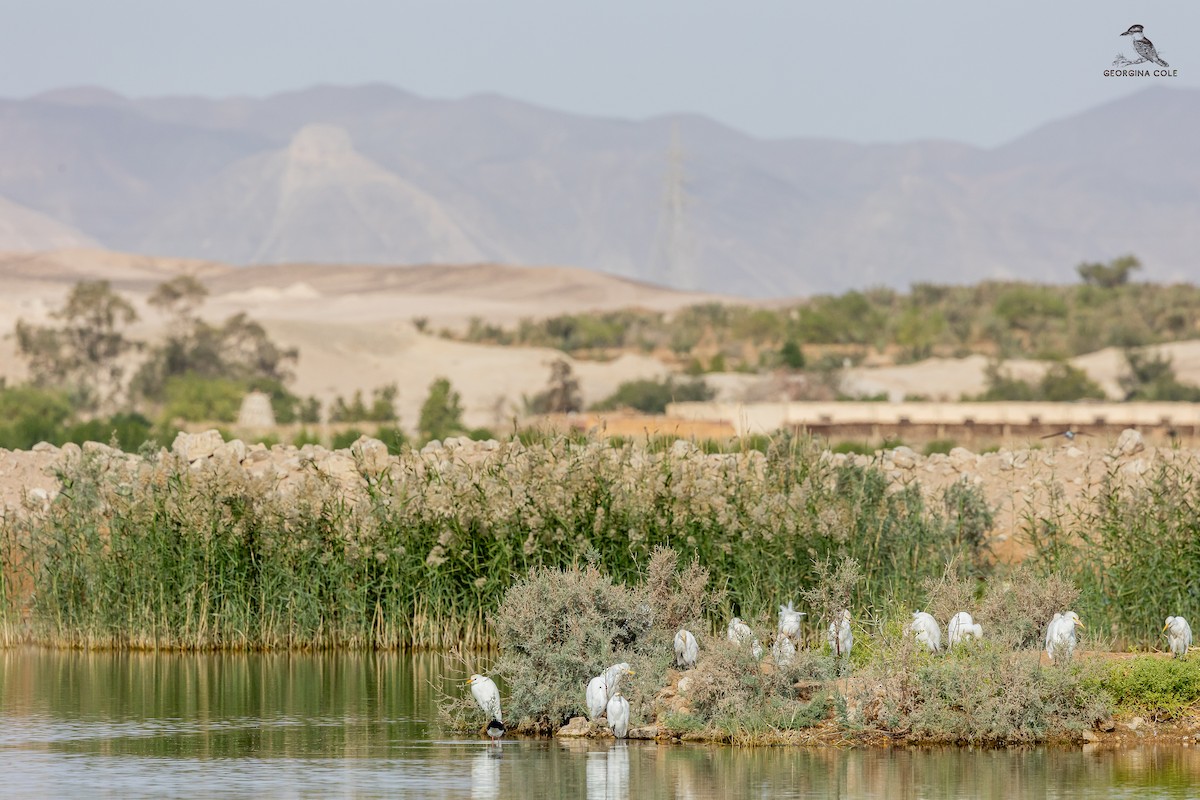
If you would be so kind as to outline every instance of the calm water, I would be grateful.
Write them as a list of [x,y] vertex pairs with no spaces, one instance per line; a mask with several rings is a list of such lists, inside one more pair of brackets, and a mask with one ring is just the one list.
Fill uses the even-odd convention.
[[29,650],[0,653],[0,797],[148,797],[637,798],[1027,798],[1200,797],[1200,753],[1190,748],[1149,748],[1110,754],[1055,750],[999,751],[900,751],[760,749],[514,740],[493,747],[484,740],[447,737],[434,728],[436,687],[452,688],[472,665],[450,665],[440,657],[383,655],[265,656],[60,653]]

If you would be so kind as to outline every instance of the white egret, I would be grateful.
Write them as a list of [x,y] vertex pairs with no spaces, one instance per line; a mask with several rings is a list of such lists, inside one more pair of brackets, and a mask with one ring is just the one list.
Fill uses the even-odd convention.
[[778,666],[786,666],[791,663],[795,656],[796,652],[795,644],[789,636],[779,635],[772,645],[772,652],[775,662]]
[[789,601],[786,606],[782,605],[779,607],[778,628],[779,634],[790,637],[795,640],[799,639],[802,617],[806,616],[805,613],[794,610],[792,602]]
[[952,648],[957,644],[968,639],[982,639],[982,626],[974,621],[971,614],[964,611],[959,611],[949,621],[947,630],[948,648]]
[[589,719],[596,721],[605,711],[608,699],[604,676],[600,675],[592,678],[589,683],[586,690],[586,700]]
[[843,657],[849,657],[853,644],[853,637],[851,627],[851,612],[847,609],[843,609],[835,620],[831,622],[828,631],[828,641],[835,656]]
[[749,626],[738,617],[734,617],[729,623],[727,631],[727,639],[731,642],[739,646],[746,641],[750,641],[752,653],[756,659],[762,657],[762,647],[758,640],[753,634]]
[[629,702],[618,692],[607,702],[607,715],[608,723],[617,739],[622,739],[627,737],[630,711]]
[[614,665],[606,669],[602,674],[591,679],[586,690],[586,698],[589,717],[594,720],[604,713],[608,702],[617,691],[621,679],[625,674],[632,675],[636,674],[625,661]]
[[938,652],[941,648],[941,634],[940,625],[934,617],[926,612],[920,611],[913,613],[913,620],[910,626],[910,631],[915,634],[917,641],[924,645],[930,652]]
[[502,718],[499,693],[496,685],[490,678],[477,674],[473,674],[466,683],[470,688],[473,696],[480,708],[498,722],[502,722]]
[[1192,632],[1188,622],[1183,616],[1167,616],[1163,630],[1167,634],[1170,650],[1175,658],[1181,658],[1185,657],[1192,641]]
[[674,648],[676,659],[676,665],[685,669],[695,667],[698,656],[698,642],[692,633],[685,629],[680,629],[674,637]]
[[1056,654],[1064,654],[1066,662],[1071,659],[1077,643],[1076,628],[1086,628],[1074,610],[1063,613],[1056,613],[1048,625],[1045,638],[1046,652],[1052,661],[1057,661]]

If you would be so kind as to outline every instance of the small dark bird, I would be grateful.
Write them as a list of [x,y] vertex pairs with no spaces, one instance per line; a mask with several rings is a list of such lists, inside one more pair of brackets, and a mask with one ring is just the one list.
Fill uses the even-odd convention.
[[496,719],[492,719],[488,724],[486,730],[487,735],[493,740],[497,741],[505,735],[506,727],[502,722]]
[[1069,441],[1073,441],[1078,436],[1090,435],[1084,432],[1079,432],[1069,429],[1062,431],[1049,434],[1039,437],[1042,439],[1048,439],[1063,436]]
[[1159,57],[1153,44],[1149,39],[1144,36],[1144,30],[1143,26],[1139,24],[1134,24],[1121,36],[1131,36],[1133,40],[1133,45],[1135,50],[1141,59],[1151,61],[1163,67],[1167,67],[1170,65]]

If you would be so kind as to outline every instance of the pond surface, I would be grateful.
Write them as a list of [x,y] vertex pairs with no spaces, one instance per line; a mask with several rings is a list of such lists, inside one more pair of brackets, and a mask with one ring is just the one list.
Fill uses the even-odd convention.
[[1116,752],[1040,749],[1018,751],[924,750],[741,749],[722,746],[508,740],[497,746],[480,739],[447,736],[435,728],[437,691],[454,691],[471,666],[433,655],[231,655],[119,654],[15,650],[0,652],[0,795],[7,798],[268,797],[293,798],[686,798],[696,800],[726,798],[1179,798],[1200,796],[1200,752],[1190,748],[1152,747]]

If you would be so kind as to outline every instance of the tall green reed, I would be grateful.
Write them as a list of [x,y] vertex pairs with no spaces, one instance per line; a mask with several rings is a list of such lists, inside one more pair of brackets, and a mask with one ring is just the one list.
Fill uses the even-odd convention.
[[511,585],[536,567],[570,567],[594,550],[600,567],[617,581],[632,582],[642,574],[656,546],[667,546],[707,568],[728,601],[718,614],[764,615],[814,583],[816,562],[850,555],[864,567],[857,606],[917,601],[922,577],[937,574],[956,555],[984,567],[974,543],[962,533],[985,506],[951,498],[931,503],[914,484],[900,488],[874,467],[835,467],[807,441],[782,437],[765,449],[710,455],[684,441],[665,449],[564,439],[451,447],[374,462],[357,453],[353,476],[338,478],[315,459],[298,471],[258,474],[218,459],[191,465],[172,456],[88,455],[62,465],[62,490],[47,510],[9,516],[2,523],[5,619],[17,638],[78,646],[213,648],[490,646],[489,618]]
[[1142,474],[1122,474],[1115,465],[1107,474],[1092,500],[1070,509],[1057,502],[1035,518],[1027,519],[1026,530],[1034,546],[1036,563],[1070,577],[1081,589],[1079,610],[1090,626],[1113,638],[1113,644],[1163,648],[1165,644],[1161,630],[1167,615],[1185,615],[1194,621],[1200,614],[1200,505],[1195,464],[1173,458],[1161,461]]

